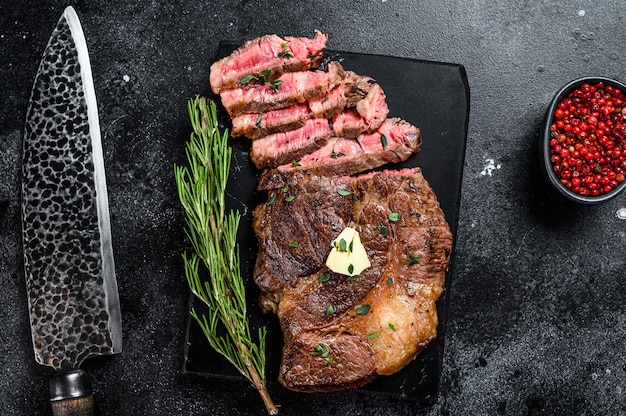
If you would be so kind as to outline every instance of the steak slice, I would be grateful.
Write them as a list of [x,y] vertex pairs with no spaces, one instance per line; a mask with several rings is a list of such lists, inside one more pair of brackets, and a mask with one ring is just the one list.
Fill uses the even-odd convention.
[[310,119],[305,122],[304,126],[298,129],[285,132],[276,133],[259,139],[253,140],[251,148],[250,157],[252,161],[258,169],[267,168],[274,168],[282,164],[295,162],[303,156],[318,149],[326,144],[331,135],[331,130],[328,120],[324,119]]
[[222,103],[232,118],[241,113],[257,113],[284,108],[297,103],[303,103],[312,98],[323,96],[340,84],[344,77],[344,70],[338,62],[329,62],[327,71],[305,71],[285,73],[271,83],[256,86],[228,89],[220,93]]
[[[259,250],[253,277],[261,290],[261,305],[277,313],[285,340],[278,380],[287,388],[299,391],[328,391],[361,386],[380,375],[393,374],[406,365],[436,337],[437,317],[436,302],[442,292],[452,246],[452,236],[435,195],[418,168],[368,173],[357,177],[316,177],[302,180],[286,189],[270,191],[267,202],[256,207],[253,213],[253,228],[258,240]],[[331,242],[347,226],[357,229],[372,266],[355,279],[334,273],[324,266]],[[399,214],[398,221],[388,219],[391,212]],[[350,195],[338,194],[339,189],[352,191]],[[330,275],[330,279],[319,279],[324,274]]]
[[335,88],[326,95],[309,100],[309,106],[314,117],[323,118],[331,118],[337,116],[346,108],[354,107],[358,102],[366,97],[375,81],[371,78],[366,76],[361,76],[351,71],[346,71],[344,80]]
[[273,110],[262,113],[244,113],[237,116],[232,119],[232,129],[231,133],[234,137],[243,135],[251,139],[257,139],[278,132],[284,132],[302,127],[311,115],[309,108],[306,103],[299,103],[283,109]]
[[369,123],[354,109],[347,109],[333,118],[332,121],[333,132],[337,137],[341,137],[347,139],[355,139],[361,135],[364,132],[369,129]]
[[366,122],[368,126],[367,132],[374,132],[380,127],[387,117],[389,110],[386,101],[386,97],[382,89],[378,84],[373,84],[366,97],[356,103],[356,110]]
[[241,80],[246,76],[255,77],[250,79],[262,79],[271,81],[285,72],[292,72],[306,70],[317,67],[321,63],[328,36],[316,29],[314,39],[289,37],[281,38],[275,34],[263,36],[246,42],[230,55],[213,63],[210,68],[210,84],[214,93],[218,94],[225,90],[242,86]]
[[[418,152],[421,146],[422,139],[420,130],[404,120],[397,118],[388,118],[374,134],[362,134],[356,141],[337,137],[330,138],[325,146],[314,152],[300,158],[298,167],[291,164],[283,164],[273,169],[269,169],[262,172],[259,179],[258,189],[262,190],[273,189],[295,184],[304,178],[315,176],[351,175],[391,163],[398,163],[406,160],[414,153]],[[386,145],[383,147],[382,135],[385,136]]]

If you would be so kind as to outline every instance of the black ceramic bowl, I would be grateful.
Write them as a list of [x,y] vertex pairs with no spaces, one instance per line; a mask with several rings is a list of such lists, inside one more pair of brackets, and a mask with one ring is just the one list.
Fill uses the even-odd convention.
[[560,102],[564,99],[574,90],[586,83],[591,85],[595,85],[601,81],[606,85],[610,85],[621,90],[626,95],[626,85],[618,81],[602,77],[584,77],[572,81],[561,88],[553,98],[547,110],[543,127],[542,135],[539,140],[539,155],[541,168],[547,179],[554,189],[568,200],[583,204],[594,204],[609,200],[621,192],[626,188],[626,181],[621,182],[618,186],[607,193],[604,193],[597,196],[587,196],[576,193],[569,189],[561,183],[554,172],[550,154],[551,126],[554,121],[554,114]]

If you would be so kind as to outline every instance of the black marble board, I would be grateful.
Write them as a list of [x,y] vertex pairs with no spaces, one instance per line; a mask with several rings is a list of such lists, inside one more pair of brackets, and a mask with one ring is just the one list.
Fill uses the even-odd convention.
[[[374,78],[385,91],[390,112],[388,117],[400,117],[420,128],[424,137],[421,151],[401,164],[383,168],[421,167],[424,176],[436,193],[454,237],[456,233],[469,113],[469,87],[464,67],[460,65],[384,56],[331,51],[326,51],[327,59],[339,61],[345,69]],[[259,173],[248,157],[249,143],[246,139],[232,140],[233,156],[228,187],[228,208],[240,210],[242,216],[238,238],[241,256],[241,271],[247,283],[248,311],[254,334],[259,326],[267,326],[267,378],[271,388],[278,388],[277,377],[282,347],[282,336],[276,315],[262,315],[257,303],[258,289],[251,279],[257,252],[256,240],[251,228],[253,207],[266,201],[266,193],[255,190]],[[424,404],[433,404],[436,400],[444,343],[443,329],[446,316],[447,292],[438,301],[439,326],[437,338],[413,361],[397,374],[379,378],[359,390],[368,392],[386,394]],[[222,357],[212,350],[195,321],[191,317],[188,322],[183,372],[221,378],[241,378],[236,370]],[[230,43],[221,43],[218,58],[229,54],[237,46]],[[218,106],[224,127],[229,127],[229,120],[224,109]],[[200,312],[205,306],[191,296],[190,305]],[[453,265],[445,278],[447,289]]]

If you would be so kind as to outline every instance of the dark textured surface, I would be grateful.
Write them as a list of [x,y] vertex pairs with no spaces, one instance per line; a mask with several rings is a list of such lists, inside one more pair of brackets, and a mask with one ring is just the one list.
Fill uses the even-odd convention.
[[[243,383],[208,380],[180,374],[188,298],[181,272],[180,252],[185,247],[181,215],[172,178],[172,164],[184,162],[183,144],[188,132],[184,102],[195,94],[208,92],[208,68],[222,39],[241,41],[267,33],[311,36],[315,27],[330,32],[329,48],[457,63],[466,67],[472,100],[457,241],[449,300],[439,399],[435,405],[420,411],[410,403],[358,393],[298,396],[298,400],[287,400],[280,389],[274,395],[282,414],[431,415],[619,414],[626,412],[626,318],[625,297],[626,197],[622,196],[599,206],[575,206],[558,199],[544,184],[536,165],[535,143],[545,108],[556,90],[571,79],[586,75],[603,75],[626,81],[625,33],[626,13],[622,0],[585,2],[433,1],[276,2],[262,1],[222,2],[138,2],[72,1],[81,19],[89,47],[100,110],[118,279],[124,319],[124,354],[89,365],[100,415],[227,415],[264,414],[256,392]],[[50,372],[34,362],[28,324],[19,227],[19,162],[26,105],[39,60],[52,30],[67,2],[4,2],[0,8],[0,87],[3,92],[0,117],[0,313],[4,318],[0,326],[0,406],[3,415],[50,415],[46,392]]]

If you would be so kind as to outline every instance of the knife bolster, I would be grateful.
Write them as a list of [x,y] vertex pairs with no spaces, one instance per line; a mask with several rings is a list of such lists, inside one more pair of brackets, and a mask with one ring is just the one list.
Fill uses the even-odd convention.
[[55,416],[93,416],[93,398],[92,391],[87,374],[82,370],[73,370],[71,371],[57,374],[50,380],[50,393],[52,409]]

